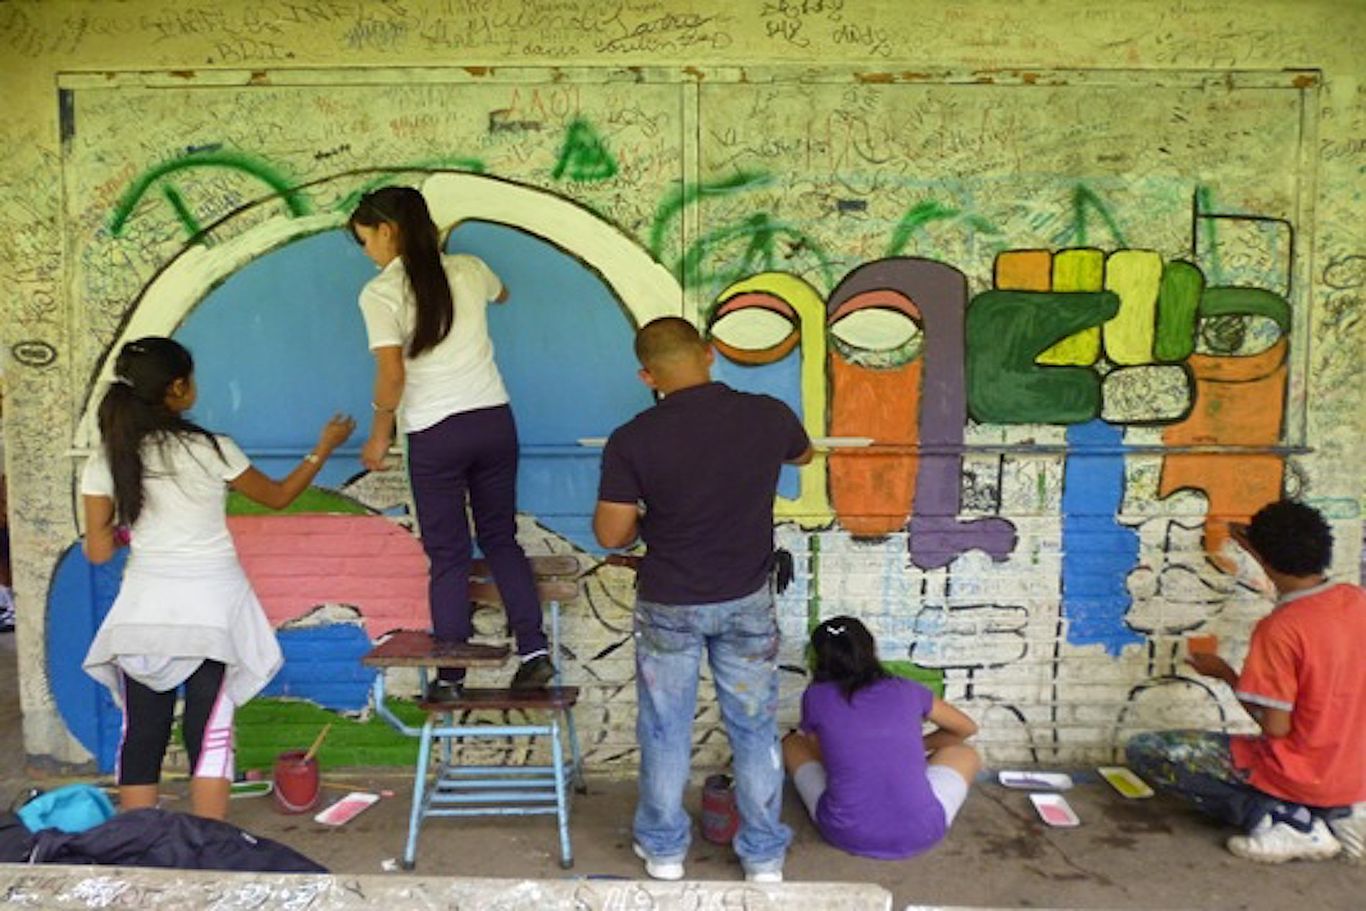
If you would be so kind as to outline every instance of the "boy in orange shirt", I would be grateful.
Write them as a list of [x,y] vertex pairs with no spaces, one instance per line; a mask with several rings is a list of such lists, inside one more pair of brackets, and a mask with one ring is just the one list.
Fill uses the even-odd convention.
[[1324,574],[1331,561],[1333,537],[1323,517],[1313,508],[1287,499],[1262,508],[1248,525],[1234,524],[1233,537],[1262,567],[1278,592],[1276,608],[1254,628],[1247,658],[1241,674],[1215,654],[1193,654],[1186,661],[1197,673],[1225,681],[1262,730],[1259,736],[1237,736],[1195,731],[1155,732],[1134,737],[1125,748],[1131,767],[1155,784],[1191,800],[1198,808],[1245,830],[1227,840],[1229,850],[1240,857],[1265,863],[1325,859],[1341,853],[1352,862],[1363,863],[1363,838],[1366,834],[1366,659],[1366,591],[1356,585],[1330,582]]

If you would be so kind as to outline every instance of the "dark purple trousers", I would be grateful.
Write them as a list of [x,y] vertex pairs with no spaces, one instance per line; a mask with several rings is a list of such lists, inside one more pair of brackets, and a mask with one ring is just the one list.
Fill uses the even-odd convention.
[[[408,465],[423,547],[429,559],[429,597],[434,636],[443,641],[466,642],[473,632],[468,586],[473,553],[466,503],[473,521],[479,548],[492,570],[519,653],[524,655],[547,648],[538,596],[528,560],[516,538],[516,481],[519,447],[515,422],[509,405],[452,414],[434,426],[408,435]],[[463,679],[464,669],[441,669],[439,676],[450,681]]]

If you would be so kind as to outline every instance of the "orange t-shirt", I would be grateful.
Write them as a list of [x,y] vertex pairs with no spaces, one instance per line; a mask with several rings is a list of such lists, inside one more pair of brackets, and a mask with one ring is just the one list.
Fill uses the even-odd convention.
[[1235,765],[1250,771],[1250,784],[1268,794],[1311,806],[1332,807],[1366,800],[1366,590],[1354,585],[1328,583],[1284,600],[1253,630],[1249,653],[1235,692],[1240,701],[1292,712],[1291,731],[1286,737],[1232,737],[1231,748]]

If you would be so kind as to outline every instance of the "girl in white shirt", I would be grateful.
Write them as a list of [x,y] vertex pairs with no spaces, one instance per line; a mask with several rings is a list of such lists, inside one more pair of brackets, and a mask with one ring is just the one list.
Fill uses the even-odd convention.
[[277,482],[257,471],[230,437],[211,434],[183,416],[196,400],[192,355],[169,338],[149,337],[126,343],[117,355],[114,379],[98,409],[102,445],[85,464],[81,482],[86,523],[85,553],[94,564],[108,562],[117,546],[115,525],[130,527],[131,552],[118,594],[83,663],[86,672],[109,688],[125,713],[117,767],[120,807],[126,810],[155,806],[162,761],[171,731],[178,687],[185,690],[183,730],[192,770],[191,807],[195,815],[224,819],[233,775],[232,720],[234,706],[243,704],[268,683],[283,661],[274,633],[241,567],[226,524],[225,503],[229,487],[270,508],[284,508],[306,489],[332,451],[350,436],[355,421],[339,414],[326,423],[316,446],[288,476]]
[[[519,452],[516,426],[494,358],[486,320],[486,304],[506,300],[506,288],[484,262],[471,255],[442,255],[439,235],[422,194],[410,187],[386,187],[364,195],[348,222],[355,237],[382,272],[363,288],[359,301],[376,367],[371,433],[361,452],[367,469],[381,470],[397,430],[407,434],[408,468],[423,546],[429,558],[429,599],[436,639],[463,644],[473,632],[467,586],[473,550],[465,503],[472,515],[479,546],[493,573],[523,662],[512,681],[514,687],[542,687],[554,677],[531,567],[516,537],[516,478]],[[458,693],[464,669],[442,668],[427,694],[430,701],[448,700]]]

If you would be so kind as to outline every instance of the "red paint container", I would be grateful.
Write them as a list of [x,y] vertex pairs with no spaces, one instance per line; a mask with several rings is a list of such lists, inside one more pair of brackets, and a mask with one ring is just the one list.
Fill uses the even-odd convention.
[[320,770],[316,758],[308,757],[306,751],[296,750],[280,754],[275,762],[273,796],[277,810],[287,814],[307,813],[318,805],[320,797]]
[[710,842],[723,845],[731,842],[737,832],[739,824],[739,814],[732,780],[728,775],[716,774],[705,779],[702,797],[702,810],[701,835]]

